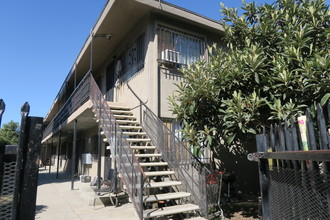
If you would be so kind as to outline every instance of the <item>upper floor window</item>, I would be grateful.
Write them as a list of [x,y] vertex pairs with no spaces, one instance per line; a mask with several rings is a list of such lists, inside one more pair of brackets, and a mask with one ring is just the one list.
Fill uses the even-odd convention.
[[205,52],[205,41],[201,38],[188,34],[178,31],[162,26],[158,26],[158,53],[159,51],[158,59],[162,62],[168,62],[177,64],[186,65],[193,63],[199,60],[204,56]]
[[126,80],[132,76],[139,71],[144,68],[145,50],[145,34],[143,33],[134,41],[130,44],[124,52],[121,57],[121,64],[122,66],[121,68],[122,74]]

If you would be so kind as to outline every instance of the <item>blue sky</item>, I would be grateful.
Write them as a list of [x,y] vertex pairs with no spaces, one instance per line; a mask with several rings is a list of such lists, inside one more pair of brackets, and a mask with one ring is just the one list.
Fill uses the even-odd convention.
[[[30,115],[44,117],[49,110],[59,89],[77,57],[79,52],[88,36],[91,29],[95,23],[107,0],[31,0],[27,1],[19,0],[2,0],[0,4],[0,96],[6,103],[6,110],[2,119],[2,124],[12,120],[20,123],[20,108],[26,100],[30,103]],[[167,0],[171,3],[193,11],[216,20],[220,20],[220,2],[222,2],[228,7],[241,7],[241,1],[237,0]],[[274,2],[269,0],[256,0],[257,3],[269,3]]]

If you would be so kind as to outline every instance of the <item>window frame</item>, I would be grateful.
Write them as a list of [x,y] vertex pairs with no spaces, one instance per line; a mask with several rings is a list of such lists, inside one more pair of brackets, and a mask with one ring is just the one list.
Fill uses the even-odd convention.
[[[195,62],[203,59],[206,60],[208,59],[207,52],[207,37],[203,35],[178,27],[163,22],[157,21],[155,27],[155,32],[157,36],[157,59],[159,63],[166,64],[174,64],[174,67],[178,68],[179,67],[191,64]],[[178,60],[177,56],[181,56],[183,55],[179,55],[180,51],[171,50],[167,48],[166,49],[167,45],[162,48],[162,44],[161,33],[158,31],[161,29],[165,29],[169,30],[172,34],[174,33],[182,37],[182,36],[187,39],[192,39],[196,41],[199,41],[200,52],[196,59],[191,62],[190,62],[189,58],[187,62],[183,62],[181,61],[185,58],[180,57]],[[185,57],[191,57],[190,58],[194,56],[194,54],[192,55],[188,55],[186,54],[182,56]]]

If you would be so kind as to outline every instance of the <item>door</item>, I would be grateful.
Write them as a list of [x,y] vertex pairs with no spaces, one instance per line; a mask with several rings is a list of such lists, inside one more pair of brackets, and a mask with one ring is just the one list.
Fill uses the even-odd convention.
[[113,102],[114,100],[114,96],[115,78],[115,62],[113,62],[108,66],[106,74],[106,100],[109,101]]

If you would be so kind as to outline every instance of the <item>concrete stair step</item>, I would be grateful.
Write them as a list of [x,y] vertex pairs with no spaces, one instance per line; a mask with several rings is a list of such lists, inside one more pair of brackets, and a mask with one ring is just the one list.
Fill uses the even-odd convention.
[[156,146],[131,146],[130,145],[131,149],[140,150],[146,149],[147,150],[151,150],[156,149]]
[[178,199],[188,197],[192,194],[185,192],[175,192],[173,193],[155,194],[154,195],[144,196],[143,198],[143,202],[153,202],[165,200]]
[[111,112],[114,114],[125,114],[132,115],[132,112],[129,110],[123,110],[111,109]]
[[122,103],[117,103],[109,102],[107,103],[108,105],[111,109],[112,110],[128,110],[132,109],[128,106]]
[[146,133],[144,132],[123,132],[124,135],[135,135],[146,136]]
[[129,115],[117,115],[117,114],[113,116],[117,119],[132,119],[136,120],[137,119],[133,116]]
[[140,166],[143,166],[141,167],[146,166],[166,166],[169,164],[166,162],[148,162],[146,163],[140,163]]
[[127,138],[125,139],[129,142],[149,142],[152,140],[148,138]]
[[125,120],[116,120],[116,122],[120,125],[127,125],[134,124],[138,125],[141,124],[137,121]]
[[162,216],[170,215],[179,213],[188,212],[192,211],[199,210],[199,206],[198,206],[194,204],[186,204],[182,205],[178,205],[165,207],[154,209],[148,209],[144,211],[143,212],[143,218],[152,218]]
[[160,157],[161,155],[161,153],[158,153],[154,154],[135,154],[135,156],[139,158],[144,157]]
[[147,183],[143,186],[146,188],[157,188],[164,187],[177,186],[183,184],[179,181],[164,181],[160,182],[153,182]]
[[123,130],[131,129],[134,130],[139,130],[143,128],[140,126],[126,125],[119,125],[119,127]]
[[156,171],[144,172],[147,177],[154,176],[163,176],[172,175],[176,172],[172,171],[169,171],[168,170],[164,171]]

